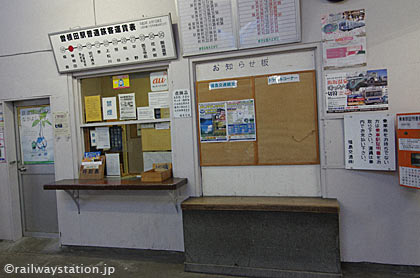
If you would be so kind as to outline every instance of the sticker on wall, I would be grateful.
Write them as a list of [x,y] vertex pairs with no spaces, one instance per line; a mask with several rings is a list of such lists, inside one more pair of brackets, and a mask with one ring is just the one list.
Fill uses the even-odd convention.
[[68,112],[55,112],[53,113],[54,135],[56,139],[57,140],[61,140],[59,139],[64,138],[68,141],[70,140],[70,136],[71,136],[70,132],[69,121]]
[[345,12],[326,15],[323,15],[321,19],[321,24],[323,47],[323,59],[324,69],[333,69],[351,66],[366,65],[366,14],[364,9],[359,10],[345,11]]
[[21,107],[18,109],[19,119],[19,130],[21,146],[21,150],[24,164],[37,164],[54,163],[54,134],[52,122],[53,122],[50,106]]
[[388,171],[392,171],[396,170],[395,161],[394,117],[389,114],[357,114],[355,115],[345,115],[344,120],[345,142],[345,161],[346,169],[379,170]]
[[224,81],[210,82],[209,85],[209,90],[221,89],[232,88],[237,88],[237,80],[231,80],[229,81]]
[[326,94],[326,103],[327,113],[342,112],[364,111],[381,110],[388,110],[388,75],[386,69],[379,69],[377,70],[372,70],[356,72],[346,72],[327,74],[325,78]]
[[113,89],[121,89],[128,88],[130,87],[129,76],[130,75],[123,75],[119,76],[114,76],[112,77],[113,81]]
[[268,79],[268,85],[278,84],[294,82],[300,82],[300,75],[298,74],[290,74],[286,75],[277,75],[269,76]]
[[172,95],[173,97],[173,108],[174,118],[190,118],[192,114],[191,111],[191,97],[189,89],[181,89],[179,90],[175,90]]
[[168,90],[168,78],[166,70],[161,72],[154,72],[150,74],[150,83],[151,91],[164,91]]

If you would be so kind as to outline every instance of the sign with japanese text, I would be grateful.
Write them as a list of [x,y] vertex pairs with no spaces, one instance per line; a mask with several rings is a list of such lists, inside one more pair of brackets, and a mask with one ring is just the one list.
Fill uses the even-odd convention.
[[189,89],[182,89],[178,90],[175,90],[172,95],[173,99],[173,112],[174,118],[190,118],[191,116],[191,95]]
[[326,107],[327,113],[361,111],[384,110],[388,109],[388,75],[386,69],[380,69],[376,70],[372,70],[356,72],[346,72],[327,74],[325,78],[326,94]]
[[396,170],[395,161],[394,117],[388,114],[359,114],[355,115],[345,115],[344,119],[345,141],[345,165],[346,169],[378,170],[391,171]]
[[295,82],[299,82],[300,80],[300,75],[298,74],[288,74],[284,75],[277,75],[269,76],[268,79],[268,85],[279,84],[284,83]]
[[211,82],[209,84],[209,90],[221,89],[232,88],[236,88],[237,86],[237,80],[231,80],[227,81],[223,81]]

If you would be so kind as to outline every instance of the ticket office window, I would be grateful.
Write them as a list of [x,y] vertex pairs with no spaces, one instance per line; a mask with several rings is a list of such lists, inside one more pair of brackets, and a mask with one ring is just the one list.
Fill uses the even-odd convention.
[[[137,175],[152,168],[154,163],[172,163],[171,133],[168,91],[167,86],[158,83],[167,79],[166,71],[153,72],[132,73],[119,76],[105,76],[81,79],[81,103],[82,109],[81,124],[84,152],[99,152],[103,155],[113,153],[119,154],[120,162],[121,176],[128,176]],[[154,85],[154,75],[157,79]]]

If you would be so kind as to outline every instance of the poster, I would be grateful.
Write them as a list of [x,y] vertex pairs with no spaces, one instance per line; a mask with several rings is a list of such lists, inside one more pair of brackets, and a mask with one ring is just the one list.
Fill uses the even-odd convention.
[[393,171],[396,169],[395,162],[395,138],[394,117],[389,114],[373,114],[365,114],[345,115],[344,120],[345,142],[345,161],[346,169],[382,170],[389,171]]
[[167,73],[166,71],[162,71],[160,72],[156,72],[150,73],[150,83],[151,91],[164,91],[168,90],[168,78]]
[[111,148],[110,139],[110,134],[109,127],[96,127],[95,130],[96,145],[96,148],[99,149],[109,149]]
[[52,123],[53,121],[50,106],[39,106],[35,107],[23,107],[19,109],[19,130],[22,156],[24,164],[33,164],[54,163],[54,135]]
[[326,107],[327,113],[361,111],[384,110],[388,110],[388,75],[386,69],[381,69],[377,70],[372,70],[356,72],[346,72],[327,74],[325,78],[326,94]]
[[192,114],[191,109],[191,95],[189,89],[181,89],[179,90],[175,90],[172,95],[173,97],[173,108],[174,118],[190,118]]
[[228,135],[228,141],[255,141],[256,139],[255,111],[254,100],[252,99],[243,100],[231,101],[227,102],[227,113]]
[[57,140],[58,140],[63,137],[64,138],[66,138],[66,140],[69,140],[71,135],[70,132],[69,121],[68,112],[55,112],[53,113],[54,125],[54,134]]
[[238,8],[240,32],[239,33],[240,48],[258,47],[283,43],[287,43],[300,41],[300,32],[299,1],[293,0],[242,0],[237,2]]
[[116,97],[103,97],[102,100],[103,120],[116,120],[117,118],[117,110]]
[[112,77],[113,81],[113,89],[121,89],[128,88],[130,87],[129,76],[130,75],[124,75],[120,76],[114,76]]
[[200,103],[199,106],[200,132],[200,142],[220,142],[227,141],[226,116],[226,102],[213,102],[211,103]]
[[324,69],[334,69],[352,66],[362,66],[366,65],[366,14],[364,9],[348,11],[340,13],[325,15],[322,16],[321,21],[323,48],[323,59]]
[[119,100],[120,116],[120,120],[135,119],[137,118],[136,108],[135,101],[135,95],[134,93],[131,93],[127,94],[118,94]]

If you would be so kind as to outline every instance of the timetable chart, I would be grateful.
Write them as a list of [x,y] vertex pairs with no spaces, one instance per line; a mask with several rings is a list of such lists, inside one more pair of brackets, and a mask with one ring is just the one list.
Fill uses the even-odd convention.
[[59,72],[64,73],[104,67],[117,66],[127,64],[141,63],[159,60],[163,60],[176,58],[176,53],[170,15],[165,16],[157,17],[122,23],[91,27],[91,28],[76,29],[58,33],[50,34],[50,40]]
[[240,44],[239,48],[245,48],[288,43],[300,41],[299,0],[240,0],[238,4],[239,24],[240,28],[239,35]]
[[231,0],[179,0],[178,3],[183,49],[183,56],[236,49],[236,37],[234,33],[232,14]]

